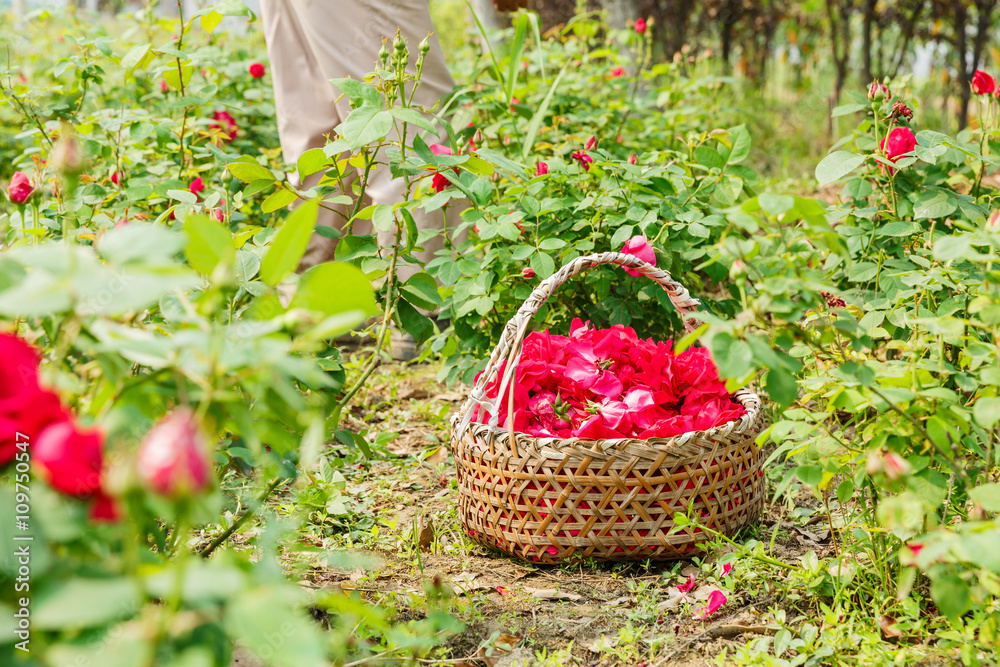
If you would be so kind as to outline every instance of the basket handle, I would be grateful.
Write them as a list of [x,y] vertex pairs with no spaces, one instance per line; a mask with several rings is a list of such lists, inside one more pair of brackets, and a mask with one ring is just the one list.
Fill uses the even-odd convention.
[[[672,279],[669,274],[632,255],[615,252],[607,252],[578,257],[562,267],[555,273],[540,283],[508,323],[484,370],[461,411],[462,418],[456,431],[456,437],[461,438],[471,422],[474,406],[478,405],[486,408],[490,414],[489,425],[497,428],[499,417],[499,401],[512,381],[520,358],[520,353],[530,320],[558,287],[587,268],[605,264],[615,264],[633,269],[662,286],[682,318],[701,304],[691,296],[686,288]],[[486,386],[496,378],[503,360],[507,362],[496,399],[489,399],[486,395]],[[696,328],[691,320],[684,318],[685,328],[690,332]]]

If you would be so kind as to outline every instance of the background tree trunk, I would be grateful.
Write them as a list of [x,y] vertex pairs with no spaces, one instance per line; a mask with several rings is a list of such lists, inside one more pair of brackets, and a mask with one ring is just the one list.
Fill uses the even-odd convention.
[[611,28],[620,30],[625,29],[638,18],[638,11],[636,0],[600,0],[601,5],[607,14],[608,19],[608,23]]
[[872,66],[872,32],[875,15],[875,0],[864,0],[863,9],[863,42],[862,51],[863,61],[861,75],[861,80],[863,84],[870,83],[874,78]]
[[493,0],[471,0],[470,4],[473,10],[486,30],[496,30],[501,29],[502,25],[500,18],[493,5]]

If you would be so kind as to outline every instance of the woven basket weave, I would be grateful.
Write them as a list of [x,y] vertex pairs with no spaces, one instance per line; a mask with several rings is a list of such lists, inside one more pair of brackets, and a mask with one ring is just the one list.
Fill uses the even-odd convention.
[[[497,396],[502,397],[513,380],[530,319],[559,285],[586,268],[605,263],[628,267],[660,284],[683,317],[700,304],[666,273],[630,255],[612,252],[576,258],[540,284],[511,320],[466,403],[452,421],[452,446],[457,468],[460,516],[465,530],[474,541],[535,563],[558,563],[574,556],[599,560],[680,559],[695,556],[708,535],[690,524],[671,534],[674,512],[682,512],[702,524],[729,536],[756,519],[762,509],[764,488],[760,450],[754,441],[763,426],[761,398],[747,389],[734,394],[747,411],[742,418],[708,430],[692,432],[671,438],[598,440],[539,438],[506,430],[498,425],[499,405],[487,397],[485,388],[505,368]],[[490,416],[487,424],[472,423],[473,413],[482,406]],[[508,412],[513,413],[512,392]]]

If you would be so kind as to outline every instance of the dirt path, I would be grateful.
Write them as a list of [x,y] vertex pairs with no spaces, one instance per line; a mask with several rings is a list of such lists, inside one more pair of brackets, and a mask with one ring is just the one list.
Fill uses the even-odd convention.
[[[706,665],[724,650],[773,632],[774,614],[785,608],[790,619],[795,614],[786,600],[778,598],[774,584],[755,576],[754,563],[736,561],[729,581],[724,581],[716,561],[735,550],[731,547],[708,554],[701,561],[533,566],[466,541],[455,514],[455,470],[447,448],[447,415],[458,407],[465,394],[434,383],[431,368],[419,367],[386,372],[351,418],[399,435],[386,446],[388,456],[348,475],[347,496],[373,518],[379,535],[354,545],[379,561],[377,565],[353,572],[313,569],[306,586],[357,593],[371,602],[395,608],[403,618],[421,617],[425,610],[410,606],[409,599],[423,599],[426,584],[444,589],[450,611],[466,624],[464,632],[446,641],[448,664],[499,666],[518,664],[638,665]],[[792,522],[775,507],[768,506],[761,524],[745,538],[773,544],[772,557],[794,564],[810,550],[823,558],[832,548],[828,531],[809,510],[791,513],[800,518]],[[717,585],[730,590],[727,603],[707,621],[694,620],[691,615]],[[690,595],[679,599],[675,586],[694,574],[697,583]],[[536,653],[549,656],[536,662]]]

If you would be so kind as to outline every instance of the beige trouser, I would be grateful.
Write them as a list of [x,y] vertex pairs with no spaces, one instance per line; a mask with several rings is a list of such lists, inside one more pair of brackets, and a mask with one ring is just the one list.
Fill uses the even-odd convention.
[[[375,69],[383,39],[392,40],[398,27],[407,43],[411,72],[419,52],[418,43],[434,31],[426,0],[262,0],[261,7],[272,74],[279,133],[285,161],[294,164],[305,151],[326,145],[327,137],[351,112],[350,102],[328,81],[348,77],[360,80]],[[454,85],[436,37],[432,36],[430,50],[425,58],[421,80],[413,102],[430,110]],[[391,177],[384,148],[377,158],[381,163],[369,177],[363,204],[395,204],[404,198],[405,182]],[[300,271],[333,258],[336,241],[315,234],[300,265]],[[317,224],[342,228],[348,214],[348,206],[325,205],[340,212],[321,209]],[[419,230],[440,229],[444,224],[444,212],[440,210],[429,216],[418,210],[413,212]],[[421,261],[428,261],[443,244],[443,238],[438,236],[423,243],[424,252],[414,253]],[[370,222],[358,219],[352,228],[355,234],[369,234],[373,232]],[[394,234],[378,233],[380,247],[391,247]],[[322,176],[321,172],[308,177],[299,186],[306,188],[316,185]],[[403,266],[401,272],[403,280],[416,269]]]

